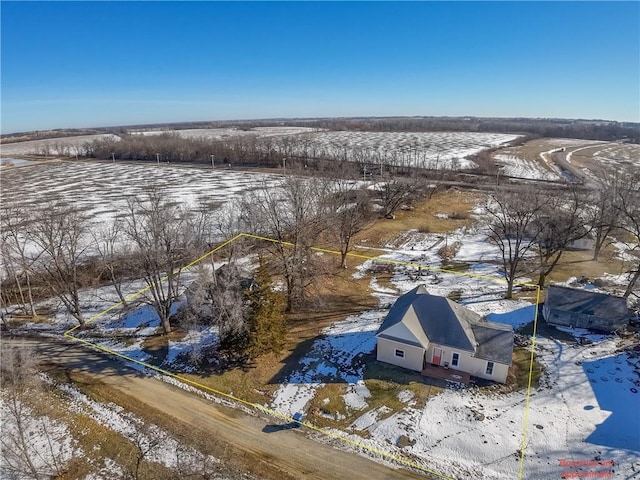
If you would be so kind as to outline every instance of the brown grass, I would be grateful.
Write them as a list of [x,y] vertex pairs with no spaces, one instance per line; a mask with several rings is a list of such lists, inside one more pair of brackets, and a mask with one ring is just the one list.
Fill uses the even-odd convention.
[[[480,198],[479,194],[459,190],[452,188],[445,191],[438,192],[429,200],[425,200],[417,204],[413,211],[397,211],[395,220],[379,219],[365,231],[360,233],[356,238],[355,244],[374,247],[382,246],[393,243],[402,233],[414,229],[431,233],[441,233],[450,232],[473,222],[470,216],[469,212],[478,202]],[[434,215],[438,213],[446,214],[457,218],[442,219]],[[368,253],[365,249],[363,253],[372,255],[376,252]]]
[[[56,478],[63,480],[81,478],[104,467],[107,458],[112,460],[126,471],[133,471],[135,460],[135,446],[131,441],[122,435],[100,424],[88,415],[88,411],[74,412],[69,409],[67,404],[69,400],[66,394],[52,387],[39,390],[26,399],[34,414],[49,417],[65,424],[76,444],[83,452],[82,457],[73,457],[66,466],[64,473]],[[163,478],[169,478],[170,472],[164,465],[144,460],[140,467],[140,479]],[[99,394],[100,401],[107,403],[112,401],[112,397]],[[95,398],[91,393],[98,392],[96,387],[85,389],[89,396]],[[92,382],[81,382],[75,386],[88,386]],[[60,380],[64,378],[50,371]]]
[[571,277],[577,277],[584,276],[592,279],[596,277],[602,276],[604,272],[615,274],[625,272],[625,266],[623,261],[615,257],[616,251],[612,246],[602,251],[598,261],[592,260],[593,255],[593,251],[572,251],[564,252],[559,263],[554,270],[548,277],[548,282],[562,282]]

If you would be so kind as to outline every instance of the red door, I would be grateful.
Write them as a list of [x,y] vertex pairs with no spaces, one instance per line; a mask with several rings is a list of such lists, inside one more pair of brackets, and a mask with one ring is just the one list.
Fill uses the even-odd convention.
[[439,365],[441,364],[442,352],[443,354],[442,349],[435,347],[434,347],[433,351],[432,364]]

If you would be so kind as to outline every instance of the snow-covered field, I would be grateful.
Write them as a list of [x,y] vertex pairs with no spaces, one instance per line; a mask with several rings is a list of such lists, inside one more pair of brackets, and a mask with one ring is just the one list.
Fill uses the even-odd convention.
[[46,162],[19,169],[8,169],[2,173],[0,198],[3,205],[17,205],[28,208],[37,206],[49,201],[61,202],[68,205],[81,206],[84,213],[98,223],[109,222],[124,209],[128,198],[141,194],[151,187],[157,188],[174,201],[197,208],[203,204],[212,209],[225,203],[248,190],[265,184],[271,186],[278,184],[280,177],[272,175],[234,171],[226,169],[209,169],[202,167],[181,167],[163,164],[115,164],[103,162]]
[[518,139],[519,135],[466,132],[365,132],[343,131],[328,131],[301,135],[288,146],[288,154],[308,156],[312,158],[332,158],[338,160],[360,161],[365,163],[425,167],[423,168],[461,169],[472,168],[477,165],[467,158],[485,149],[502,145]]
[[546,168],[539,162],[522,159],[510,154],[495,154],[494,160],[502,166],[501,173],[508,176],[519,178],[549,180],[558,180],[562,177],[557,173]]
[[315,131],[318,129],[306,127],[255,127],[248,130],[244,130],[237,128],[210,128],[174,130],[158,130],[132,131],[132,135],[143,135],[147,136],[151,135],[172,134],[176,134],[185,138],[203,138],[213,140],[223,140],[235,137],[245,137],[249,136],[260,137],[269,137],[301,134]]
[[27,141],[23,142],[9,143],[0,145],[0,156],[25,155],[35,155],[68,156],[82,155],[85,151],[85,144],[98,139],[109,138],[120,139],[116,136],[111,134],[98,134],[92,135],[77,136]]
[[596,165],[605,170],[609,170],[613,169],[623,171],[630,171],[640,168],[640,145],[632,144],[608,143],[593,147],[577,149],[567,154],[567,161],[584,164],[588,167],[591,165]]
[[215,140],[222,140],[238,137],[254,136],[259,138],[278,137],[274,144],[269,143],[265,148],[274,148],[284,155],[297,156],[307,156],[311,158],[332,158],[338,160],[363,161],[367,163],[395,165],[413,165],[422,167],[455,169],[462,168],[471,168],[475,165],[468,157],[484,149],[499,146],[517,139],[519,135],[469,132],[431,132],[427,133],[391,132],[319,131],[318,129],[299,127],[258,127],[247,131],[233,128],[221,129],[202,129],[134,132],[143,135],[149,135],[165,133],[174,133],[187,138],[205,138]]
[[11,158],[7,158],[3,157],[4,158],[0,158],[0,167],[7,167],[16,166],[27,165],[32,162],[28,160]]
[[521,146],[501,148],[493,154],[493,158],[501,167],[501,172],[509,176],[526,179],[561,180],[566,174],[556,161],[554,154],[560,153],[568,163],[582,169],[586,175],[593,176],[592,170],[614,168],[623,170],[638,167],[640,163],[640,145],[577,139],[547,138],[530,141]]

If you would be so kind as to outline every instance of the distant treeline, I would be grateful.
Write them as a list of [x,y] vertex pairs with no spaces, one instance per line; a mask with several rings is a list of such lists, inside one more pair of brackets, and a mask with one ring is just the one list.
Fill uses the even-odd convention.
[[538,137],[588,139],[604,141],[622,141],[640,144],[640,123],[598,120],[546,119],[516,118],[457,117],[353,117],[351,118],[310,118],[225,121],[191,122],[122,126],[88,129],[67,129],[4,135],[0,137],[2,142],[9,142],[78,135],[102,133],[110,133],[122,135],[133,130],[148,129],[165,129],[225,128],[232,127],[247,130],[255,127],[276,126],[293,126],[319,128],[331,130],[370,131],[381,132],[385,131],[394,132],[406,131],[417,132],[462,131],[496,133],[515,133]]
[[[587,139],[605,141],[624,141],[632,143],[640,143],[640,123],[598,120],[548,119],[515,118],[456,117],[353,117],[347,118],[284,119],[175,123],[169,124],[136,126],[136,128],[157,128],[174,129],[197,128],[219,128],[234,127],[244,129],[269,126],[286,126],[319,128],[331,130],[339,130],[389,132],[411,131],[416,132],[462,131],[496,133],[514,133],[540,137]],[[128,130],[133,127],[118,127],[122,130]],[[108,133],[116,133],[114,128]]]
[[164,133],[156,135],[122,135],[120,141],[116,138],[103,138],[88,142],[84,146],[85,157],[106,159],[179,163],[214,163],[216,167],[227,166],[236,166],[270,168],[285,167],[289,169],[327,170],[335,167],[335,162],[332,158],[320,156],[301,148],[302,140],[296,136],[270,137],[239,136],[221,140],[202,138],[185,138],[176,133]]
[[587,139],[605,141],[613,141],[622,140],[632,143],[640,143],[640,124],[628,122],[624,123],[592,120],[538,119],[516,118],[503,119],[499,118],[451,117],[402,117],[390,118],[364,118],[322,119],[298,122],[290,121],[286,125],[316,127],[334,130],[377,131],[400,131],[423,132],[454,131],[484,132],[491,133],[511,133],[526,134],[541,137]]
[[91,135],[105,133],[104,129],[57,129],[55,130],[47,130],[27,132],[20,132],[2,135],[0,137],[0,143],[15,143],[35,140],[54,139],[84,135]]

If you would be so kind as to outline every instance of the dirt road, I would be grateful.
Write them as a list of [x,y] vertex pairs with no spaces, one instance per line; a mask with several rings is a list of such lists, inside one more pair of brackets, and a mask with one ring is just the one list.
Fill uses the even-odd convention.
[[[251,463],[263,464],[265,468],[260,470],[263,476],[265,471],[273,472],[273,479],[341,479],[348,478],[353,480],[430,478],[407,470],[391,468],[355,454],[346,452],[308,438],[303,429],[280,430],[275,428],[276,422],[245,414],[237,410],[215,404],[198,396],[129,368],[105,354],[78,345],[47,340],[39,341],[29,338],[28,343],[33,346],[41,357],[41,363],[57,365],[71,372],[81,372],[85,376],[102,384],[107,388],[133,398],[180,423],[200,432],[206,432],[218,441],[228,445]],[[2,342],[26,342],[22,339],[9,339],[5,337]]]

